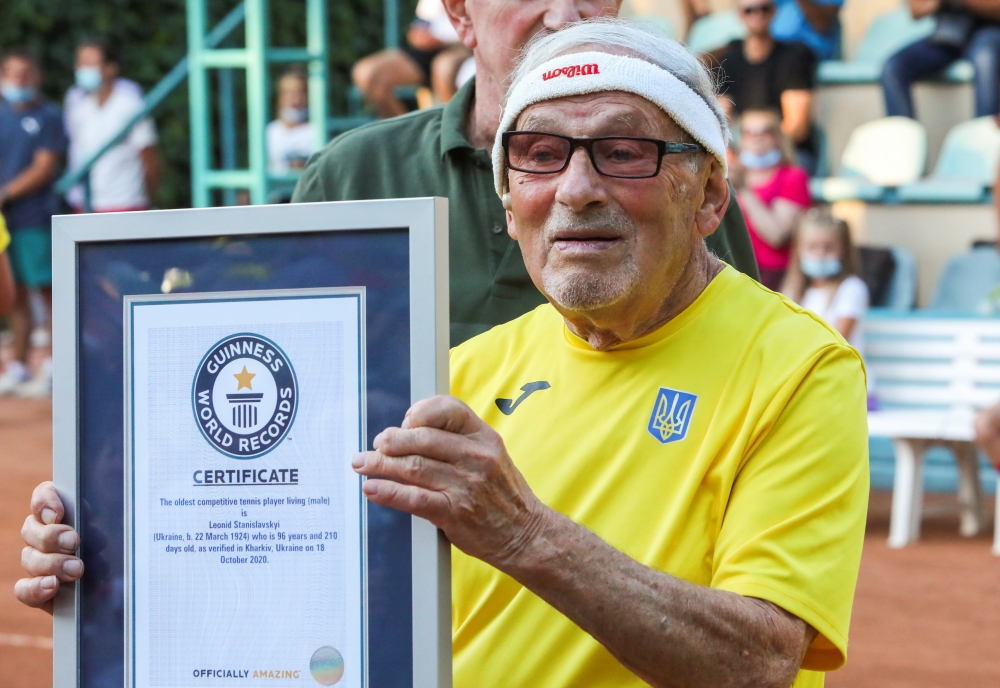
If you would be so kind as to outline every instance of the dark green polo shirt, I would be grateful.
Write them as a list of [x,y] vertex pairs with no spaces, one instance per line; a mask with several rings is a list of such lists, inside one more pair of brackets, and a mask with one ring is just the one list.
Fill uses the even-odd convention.
[[[507,236],[504,210],[495,192],[490,154],[485,150],[473,148],[464,136],[466,116],[473,100],[474,80],[469,81],[447,105],[369,124],[342,134],[311,158],[295,190],[292,202],[306,202],[439,196],[449,198],[451,341],[452,347],[499,324],[512,320],[545,302],[528,275],[517,243]],[[743,217],[734,199],[721,227],[707,241],[708,247],[722,259],[751,276],[757,277],[756,263]]]

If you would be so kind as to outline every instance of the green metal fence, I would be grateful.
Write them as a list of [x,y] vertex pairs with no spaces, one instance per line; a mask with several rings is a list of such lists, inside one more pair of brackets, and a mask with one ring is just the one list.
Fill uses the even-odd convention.
[[[94,164],[113,147],[121,143],[135,125],[147,117],[187,78],[189,83],[192,203],[196,208],[212,205],[212,190],[222,190],[222,204],[235,204],[237,189],[247,189],[252,203],[267,203],[272,192],[293,187],[299,174],[276,175],[268,174],[265,131],[270,112],[271,96],[269,70],[274,64],[303,63],[308,68],[309,120],[313,124],[317,148],[325,145],[331,132],[345,131],[371,120],[368,116],[329,117],[329,62],[327,23],[327,0],[306,0],[306,46],[301,48],[271,47],[268,38],[269,0],[244,0],[208,32],[207,0],[187,0],[188,54],[145,96],[143,108],[112,138],[78,167],[67,172],[57,183],[57,192],[64,193],[77,184],[85,185],[86,210],[90,211],[89,174]],[[237,139],[234,70],[244,70],[246,77],[246,136],[247,166],[241,170],[236,167]],[[384,40],[387,48],[399,45],[399,0],[384,0]],[[210,82],[212,72],[217,75],[219,121],[213,127]],[[235,36],[241,24],[244,28],[243,48],[219,48],[231,36]],[[218,135],[219,165],[213,165],[213,143]]]

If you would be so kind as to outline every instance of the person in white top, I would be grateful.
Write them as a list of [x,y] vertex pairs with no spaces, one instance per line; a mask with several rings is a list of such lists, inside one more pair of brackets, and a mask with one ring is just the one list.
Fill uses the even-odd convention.
[[816,208],[809,211],[801,221],[795,237],[792,260],[781,292],[805,308],[812,311],[840,332],[843,337],[863,355],[864,351],[861,324],[869,305],[869,293],[866,284],[858,275],[859,260],[846,223],[832,216],[827,210]]
[[316,149],[316,140],[308,119],[308,78],[306,72],[300,68],[290,68],[278,79],[277,111],[278,117],[266,126],[266,141],[269,172],[273,174],[286,174],[303,168],[308,158]]
[[[143,107],[143,92],[137,83],[119,77],[120,59],[114,47],[108,42],[95,40],[81,43],[76,52],[75,84],[66,94],[64,112],[65,127],[69,140],[69,169],[76,169],[107,144]],[[97,212],[107,212],[149,209],[156,196],[160,177],[160,168],[155,124],[148,117],[137,123],[123,140],[105,153],[90,170],[91,209]],[[86,209],[83,186],[71,190],[66,198],[78,212]]]

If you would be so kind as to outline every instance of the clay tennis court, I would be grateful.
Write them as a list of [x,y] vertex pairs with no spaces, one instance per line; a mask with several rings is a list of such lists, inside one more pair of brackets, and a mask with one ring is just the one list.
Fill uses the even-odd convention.
[[[957,517],[942,516],[925,520],[923,542],[907,550],[889,550],[884,543],[888,533],[889,495],[877,492],[872,497],[868,531],[854,613],[848,668],[829,675],[827,685],[833,688],[974,688],[1000,685],[1000,559],[991,556],[989,536],[964,541],[957,535]],[[20,531],[32,487],[51,475],[51,411],[49,403],[0,399],[0,688],[45,688],[51,685],[51,624],[46,614],[21,607],[14,599],[11,587],[20,575]],[[928,501],[942,501],[936,495]]]

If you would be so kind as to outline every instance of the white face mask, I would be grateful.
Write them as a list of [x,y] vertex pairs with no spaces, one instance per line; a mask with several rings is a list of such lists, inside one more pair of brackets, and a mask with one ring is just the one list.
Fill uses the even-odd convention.
[[103,79],[100,68],[89,66],[79,67],[75,70],[75,85],[88,93],[97,90],[101,84]]
[[801,271],[808,277],[814,279],[826,279],[840,274],[842,268],[840,259],[836,257],[830,257],[818,258],[807,256],[802,256],[799,260]]
[[741,164],[748,169],[756,170],[769,168],[778,165],[782,160],[782,152],[776,148],[766,153],[760,154],[753,153],[749,151],[742,151],[739,156]]
[[300,124],[308,120],[308,110],[304,108],[283,107],[280,111],[280,119],[285,122],[291,124]]

